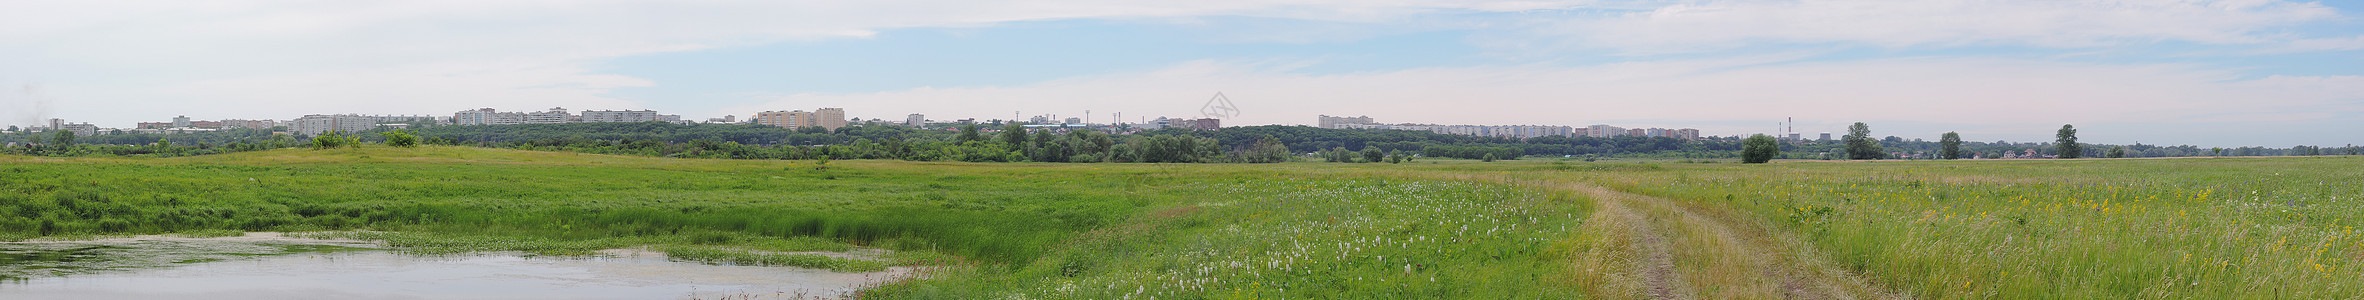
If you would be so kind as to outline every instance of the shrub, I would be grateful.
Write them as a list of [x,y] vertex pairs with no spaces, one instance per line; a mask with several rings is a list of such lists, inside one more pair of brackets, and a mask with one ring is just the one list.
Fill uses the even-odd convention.
[[1746,139],[1743,143],[1743,148],[1742,153],[1743,163],[1765,163],[1770,161],[1778,152],[1779,145],[1772,137],[1761,134],[1757,134]]
[[388,146],[399,147],[414,147],[418,145],[420,138],[409,130],[396,130],[394,131],[384,132],[378,133],[385,138],[384,144]]

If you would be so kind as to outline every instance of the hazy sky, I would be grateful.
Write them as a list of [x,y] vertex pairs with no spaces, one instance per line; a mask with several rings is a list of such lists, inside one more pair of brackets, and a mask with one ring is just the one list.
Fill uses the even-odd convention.
[[1317,114],[1372,116],[1383,122],[1700,128],[1707,136],[1768,132],[1787,116],[1808,136],[1865,121],[1879,134],[1934,140],[1943,131],[1960,131],[1968,141],[2048,141],[2060,124],[2076,124],[2087,142],[2239,146],[2346,145],[2364,138],[2364,2],[2067,0],[1550,1],[1302,0],[1079,1],[877,0],[719,1],[9,1],[0,5],[0,123],[27,125],[48,116],[118,128],[185,115],[198,119],[283,119],[330,113],[445,115],[464,109],[652,109],[699,119],[764,111],[840,107],[859,118],[1007,119],[1015,112],[1091,118],[1193,116],[1216,91],[1229,96],[1243,112],[1225,124],[1311,124]]

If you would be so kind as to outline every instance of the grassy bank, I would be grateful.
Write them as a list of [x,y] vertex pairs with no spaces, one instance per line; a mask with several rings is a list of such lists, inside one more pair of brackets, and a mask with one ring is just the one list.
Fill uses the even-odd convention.
[[[851,271],[926,264],[926,279],[897,282],[862,291],[877,298],[1552,298],[1681,296],[1726,297],[1835,296],[1831,292],[1938,298],[2364,297],[2364,234],[2357,231],[2364,160],[2353,157],[2105,160],[1730,163],[1422,160],[1404,164],[1061,164],[671,159],[454,147],[280,150],[179,158],[0,158],[0,236],[10,239],[111,234],[218,235],[248,230],[291,231],[349,230],[337,236],[380,240],[420,255],[509,250],[568,256],[642,246],[687,260],[726,264],[795,266]],[[816,254],[864,247],[896,250],[882,257]]]
[[[779,265],[867,272],[888,265],[937,265],[940,277],[877,288],[873,295],[930,297],[992,293],[1087,298],[1128,294],[1305,296],[1343,293],[1372,296],[1467,295],[1537,296],[1567,294],[1550,252],[1556,236],[1577,225],[1583,202],[1560,196],[1524,193],[1510,187],[1462,182],[1409,180],[1370,174],[1335,174],[1299,179],[1302,170],[1337,170],[1331,165],[991,164],[879,161],[797,161],[672,159],[452,147],[283,150],[181,158],[62,158],[0,157],[0,190],[0,230],[12,239],[73,235],[341,230],[327,236],[381,240],[409,252],[429,255],[486,251],[521,251],[555,255],[584,255],[603,249],[649,246],[682,259],[724,264]],[[845,250],[855,246],[899,250],[875,261],[795,253]]]
[[687,243],[686,236],[709,232],[770,238],[813,237],[863,245],[936,251],[997,263],[1025,263],[1065,236],[1124,218],[1147,205],[1180,195],[1153,188],[1124,188],[1174,180],[1145,171],[1126,173],[1038,172],[1039,166],[840,161],[817,167],[814,161],[754,161],[645,158],[451,147],[381,148],[323,150],[282,150],[184,158],[0,158],[0,212],[0,232],[13,239],[60,235],[120,233],[144,234],[224,229],[266,231],[361,230],[464,236],[520,236],[550,241],[507,246],[487,245],[445,248],[472,250],[500,249],[569,254],[606,246],[642,243]]

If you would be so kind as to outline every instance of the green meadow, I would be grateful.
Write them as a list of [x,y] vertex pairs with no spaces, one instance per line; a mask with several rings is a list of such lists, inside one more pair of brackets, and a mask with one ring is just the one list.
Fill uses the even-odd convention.
[[678,259],[720,264],[792,266],[858,273],[913,266],[919,277],[872,286],[859,295],[872,298],[1262,299],[1267,298],[2123,298],[2364,297],[2364,236],[2356,232],[2364,157],[1860,162],[1784,162],[1756,165],[1686,161],[1416,160],[1404,163],[1098,164],[686,159],[438,146],[313,150],[286,149],[174,158],[0,156],[0,240],[56,240],[142,234],[233,235],[241,231],[303,232],[307,236],[377,240],[418,255],[516,250],[541,255],[597,255],[603,249],[646,248]]

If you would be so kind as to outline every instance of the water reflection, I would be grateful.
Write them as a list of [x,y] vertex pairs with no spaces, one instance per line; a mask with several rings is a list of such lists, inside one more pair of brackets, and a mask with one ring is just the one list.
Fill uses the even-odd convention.
[[[185,255],[213,260],[152,268],[121,269],[105,272],[75,271],[61,277],[34,276],[0,284],[0,299],[674,299],[760,296],[769,299],[838,295],[864,283],[883,280],[888,273],[837,273],[821,270],[776,267],[722,266],[669,261],[660,253],[615,250],[598,257],[529,257],[514,253],[491,253],[455,256],[413,256],[378,250],[348,248],[332,251],[285,250],[296,254],[238,257],[231,255]],[[92,260],[121,259],[120,251],[154,251],[119,245],[89,247],[48,245],[55,249],[32,251],[19,247],[1,255],[0,264],[27,270],[86,264]]]

